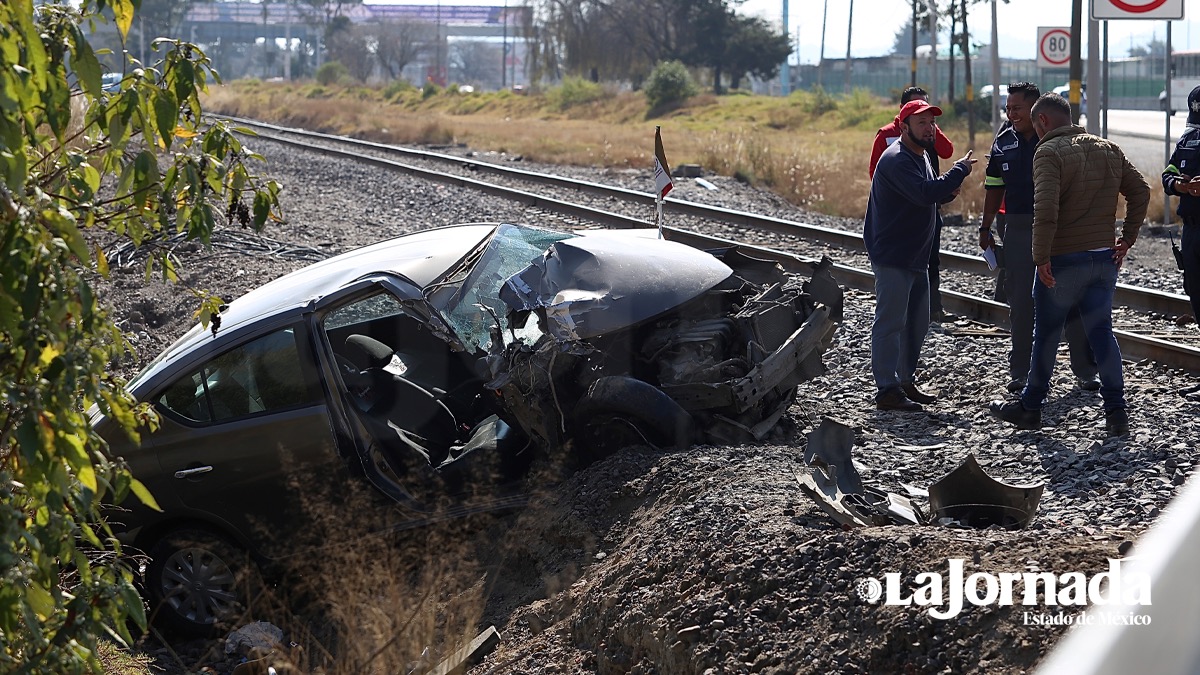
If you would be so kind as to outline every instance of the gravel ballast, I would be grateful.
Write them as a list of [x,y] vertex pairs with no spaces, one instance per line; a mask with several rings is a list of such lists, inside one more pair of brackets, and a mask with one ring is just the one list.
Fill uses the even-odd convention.
[[[802,385],[790,418],[769,446],[697,447],[672,453],[632,447],[575,474],[510,521],[496,547],[504,561],[489,568],[503,596],[490,598],[481,625],[495,624],[503,636],[500,647],[472,672],[724,673],[729,672],[1027,672],[1067,631],[1066,626],[1029,624],[1028,607],[966,606],[955,618],[934,619],[926,607],[868,604],[855,591],[857,581],[898,572],[909,594],[915,574],[948,571],[951,559],[962,560],[966,572],[1101,572],[1154,523],[1195,467],[1200,426],[1196,376],[1142,362],[1124,364],[1132,431],[1128,440],[1105,439],[1099,395],[1076,389],[1063,351],[1039,431],[1020,432],[988,416],[987,402],[1005,395],[1007,335],[963,321],[961,334],[933,327],[926,341],[918,383],[941,393],[938,401],[919,413],[878,412],[873,408],[868,339],[874,303],[872,295],[847,290],[845,319],[825,360],[827,373]],[[452,223],[511,221],[564,227],[562,219],[509,202],[259,140],[252,145],[270,161],[264,172],[282,183],[286,224],[271,225],[265,236],[333,254],[405,233]],[[1045,492],[1034,524],[1022,531],[925,526],[886,526],[844,531],[799,490],[806,434],[828,415],[855,429],[855,456],[865,483],[902,494],[902,482],[925,487],[973,454],[992,476],[1012,483],[1045,482]],[[128,376],[191,326],[196,300],[176,287],[145,280],[135,264],[101,285],[122,326],[133,335],[140,355],[120,368]],[[180,249],[183,284],[231,299],[307,262],[302,259],[187,245]],[[860,229],[861,222],[804,213],[769,193],[710,175],[715,192],[681,179],[673,196],[845,229]],[[1147,233],[1135,248],[1121,281],[1180,292],[1166,239]],[[650,173],[554,167],[558,174],[648,190]],[[711,224],[671,223],[766,246],[769,239]],[[974,226],[948,227],[944,248],[972,251]],[[1042,607],[1037,612],[1069,614],[1079,608]],[[840,262],[851,254],[825,251]]]

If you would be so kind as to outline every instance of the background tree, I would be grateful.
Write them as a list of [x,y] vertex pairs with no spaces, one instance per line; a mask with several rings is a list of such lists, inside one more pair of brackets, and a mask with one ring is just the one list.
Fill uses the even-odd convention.
[[149,50],[155,38],[162,37],[180,37],[180,28],[185,17],[192,7],[203,2],[210,2],[214,0],[143,0],[137,5],[136,20],[131,26],[131,32],[137,41],[132,44],[137,47],[137,57],[144,63],[150,59]]
[[[731,66],[740,71],[737,76],[766,69],[754,55],[775,54],[780,37],[764,22],[744,19],[735,13],[744,0],[542,0],[539,11],[545,22],[537,57],[553,77],[573,75],[591,79],[593,73],[604,80],[626,80],[639,84],[656,64],[676,59],[688,67],[710,69],[714,90],[718,91]],[[730,44],[739,34],[739,49],[750,49],[751,55],[730,54]]]
[[326,45],[330,57],[344,65],[351,76],[364,83],[372,74],[377,61],[376,50],[378,43],[373,27],[367,26],[346,25],[331,32],[326,38]]
[[[202,126],[199,95],[216,76],[206,56],[191,44],[161,39],[153,45],[160,60],[152,64],[131,60],[120,92],[108,93],[101,88],[101,66],[84,30],[107,11],[125,40],[136,17],[134,0],[83,0],[76,5],[33,5],[32,0],[8,0],[0,5],[0,241],[6,261],[0,273],[0,569],[0,671],[36,673],[103,672],[95,656],[98,636],[105,634],[129,641],[128,622],[143,626],[146,618],[129,567],[115,554],[120,550],[98,510],[102,502],[119,502],[132,492],[152,505],[154,499],[129,474],[120,460],[107,457],[104,442],[92,431],[87,410],[93,405],[133,434],[156,423],[148,407],[137,406],[107,371],[109,363],[130,348],[123,335],[99,304],[91,283],[109,270],[102,248],[89,246],[83,232],[94,228],[139,244],[149,251],[146,272],[177,278],[164,236],[178,231],[206,242],[223,215],[257,230],[278,213],[278,185],[258,182],[244,164],[251,157],[223,123]],[[197,290],[200,318],[206,322],[221,302]]]
[[501,82],[500,70],[502,63],[502,48],[492,43],[472,39],[472,41],[459,41],[451,44],[448,56],[448,66],[455,80],[467,83]]
[[435,27],[427,22],[417,21],[395,21],[376,24],[372,27],[376,46],[375,55],[383,71],[393,80],[401,77],[403,69],[415,60],[436,38]]
[[1161,40],[1154,36],[1150,41],[1142,45],[1137,45],[1131,46],[1128,50],[1128,56],[1133,58],[1140,57],[1146,57],[1163,58],[1166,51],[1166,46],[1165,41]]
[[771,79],[777,74],[783,61],[791,52],[790,40],[787,36],[777,32],[762,19],[751,17],[735,17],[733,34],[727,44],[726,53],[727,70],[729,74],[731,88],[739,89],[741,78],[748,74],[763,80]]
[[[912,19],[910,18],[895,32],[891,54],[896,55],[907,55],[911,54],[912,36]],[[917,45],[924,45],[930,44],[927,17],[922,21],[921,16],[927,16],[927,10],[919,9],[917,35]],[[919,7],[923,8],[924,4],[918,3]]]

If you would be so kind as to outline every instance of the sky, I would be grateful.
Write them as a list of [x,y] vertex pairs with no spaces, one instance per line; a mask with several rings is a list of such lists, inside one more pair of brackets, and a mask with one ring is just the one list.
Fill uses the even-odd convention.
[[[799,41],[799,49],[791,62],[816,63],[820,58],[822,12],[828,6],[825,40],[825,55],[829,58],[844,58],[851,0],[788,0],[790,32]],[[1007,4],[1000,0],[997,9],[1000,56],[1007,58],[1036,58],[1037,27],[1042,26],[1070,26],[1070,0],[1010,0]],[[852,34],[851,55],[856,57],[877,56],[890,53],[896,33],[911,16],[911,4],[906,0],[853,0],[855,19]],[[1124,58],[1131,45],[1145,45],[1155,38],[1165,40],[1166,22],[1161,20],[1109,21],[1109,58]],[[1200,49],[1200,0],[1184,0],[1184,20],[1174,22],[1172,29],[1172,50]],[[759,16],[777,25],[781,25],[783,0],[745,0],[742,6],[743,13]],[[977,42],[990,42],[991,20],[990,3],[981,2],[971,8],[968,18]],[[472,5],[501,6],[504,0],[441,0],[447,5]],[[378,4],[432,4],[435,0],[366,0]],[[1087,32],[1088,0],[1083,0],[1084,32]],[[948,37],[948,30],[938,37],[943,45]],[[508,0],[511,5],[523,4],[525,0]],[[1082,47],[1086,56],[1086,38]]]
[[[997,28],[1000,56],[1006,58],[1035,58],[1038,26],[1071,26],[1070,0],[1011,0],[1007,3],[997,2]],[[799,62],[815,63],[819,60],[823,9],[828,6],[825,40],[825,54],[828,59],[845,57],[850,0],[788,0],[790,32],[799,38]],[[893,45],[895,34],[911,17],[911,4],[905,0],[853,0],[855,18],[851,35],[851,55],[856,57],[877,56],[889,53]],[[1154,38],[1165,40],[1166,22],[1161,20],[1109,21],[1109,58],[1123,58],[1131,45],[1144,45]],[[1175,21],[1172,30],[1172,50],[1200,49],[1200,0],[1185,0],[1183,21]],[[970,8],[968,19],[976,42],[990,42],[991,20],[990,3],[983,2]],[[744,13],[757,15],[777,24],[781,23],[783,0],[748,0],[742,5]],[[1083,1],[1084,32],[1087,33],[1088,0]],[[939,42],[944,43],[948,37],[948,31],[939,35]],[[1082,47],[1086,56],[1086,38]]]

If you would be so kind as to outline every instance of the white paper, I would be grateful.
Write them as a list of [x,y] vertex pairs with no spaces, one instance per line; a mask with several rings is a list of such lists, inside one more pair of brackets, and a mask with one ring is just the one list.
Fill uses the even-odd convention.
[[989,266],[989,270],[994,271],[997,267],[997,260],[994,248],[995,247],[989,246],[983,250],[983,257]]

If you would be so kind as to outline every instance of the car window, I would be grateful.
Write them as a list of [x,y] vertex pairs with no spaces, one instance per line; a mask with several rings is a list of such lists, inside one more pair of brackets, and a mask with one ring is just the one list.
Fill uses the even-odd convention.
[[212,423],[315,403],[320,400],[320,391],[301,359],[294,328],[290,327],[262,337],[228,351],[216,357],[197,370],[172,383],[156,401],[161,408],[194,423]]
[[324,322],[324,326],[327,331],[334,331],[343,327],[404,314],[403,307],[398,299],[388,293],[381,293],[339,308],[329,313]]

